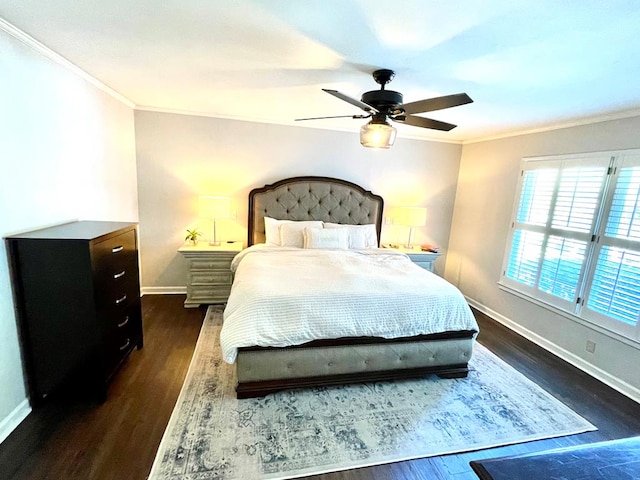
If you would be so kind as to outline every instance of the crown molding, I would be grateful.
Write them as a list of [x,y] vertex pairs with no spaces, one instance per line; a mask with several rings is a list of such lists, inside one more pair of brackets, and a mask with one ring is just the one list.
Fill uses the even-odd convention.
[[464,145],[508,138],[557,130],[616,120],[630,118],[640,116],[640,109],[630,109],[622,111],[580,118],[564,122],[551,123],[546,126],[509,132],[466,140],[460,142]]
[[75,75],[81,78],[100,90],[111,96],[115,99],[131,108],[135,108],[135,103],[78,67],[40,42],[0,17],[0,29],[53,62],[61,66]]
[[[303,125],[293,122],[275,121],[264,119],[259,119],[233,116],[203,112],[164,108],[150,106],[136,105],[135,110],[179,115],[194,116],[246,122],[296,127],[299,128],[307,128],[323,130],[338,131],[357,134],[354,130],[343,128]],[[424,136],[410,135],[398,131],[397,138],[401,138],[418,140],[431,142],[455,144],[460,145],[464,144],[462,140],[456,140],[437,138],[436,137],[430,138]]]
[[[397,137],[424,141],[463,145],[467,145],[508,138],[551,131],[603,122],[640,116],[640,109],[632,109],[623,111],[577,119],[565,122],[552,123],[542,127],[518,130],[471,139],[455,140],[432,137],[432,138],[408,134],[399,131]],[[134,110],[162,113],[223,119],[257,123],[318,129],[354,133],[354,131],[346,128],[326,127],[315,125],[303,125],[292,122],[272,121],[264,119],[256,119],[193,111],[137,105]]]

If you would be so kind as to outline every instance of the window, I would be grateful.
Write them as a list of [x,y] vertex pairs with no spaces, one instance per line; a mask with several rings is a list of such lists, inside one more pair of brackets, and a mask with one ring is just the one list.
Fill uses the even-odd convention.
[[640,150],[599,154],[547,157],[524,160],[514,210],[509,241],[500,284],[630,338],[640,341]]

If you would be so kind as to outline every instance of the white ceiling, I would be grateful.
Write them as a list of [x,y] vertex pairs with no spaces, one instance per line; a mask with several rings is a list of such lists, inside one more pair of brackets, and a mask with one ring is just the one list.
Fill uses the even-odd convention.
[[[640,113],[640,0],[621,0],[247,0],[0,0],[1,17],[142,108],[289,124],[299,117],[360,114],[361,110],[323,92],[322,88],[336,89],[358,99],[364,91],[378,89],[369,73],[378,68],[395,69],[397,78],[386,88],[402,92],[406,102],[461,92],[469,93],[475,103],[423,115],[459,125],[448,133],[397,124],[399,136],[469,141],[601,118],[617,118]],[[338,119],[294,123],[307,127],[357,130],[367,120]]]

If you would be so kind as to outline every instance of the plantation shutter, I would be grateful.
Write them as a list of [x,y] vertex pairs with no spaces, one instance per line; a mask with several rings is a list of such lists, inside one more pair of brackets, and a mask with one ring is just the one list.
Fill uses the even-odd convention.
[[511,230],[500,285],[510,291],[524,295],[632,339],[640,342],[640,150],[629,150],[620,152],[549,157],[523,160],[523,168],[514,208]]
[[535,166],[523,172],[520,200],[517,211],[512,240],[512,250],[507,267],[506,276],[531,287],[537,286],[540,263],[544,241],[544,230],[548,222],[550,209],[559,168],[559,163],[557,168],[535,168]]
[[637,329],[640,313],[640,156],[626,156],[621,159],[612,180],[612,187],[605,206],[604,222],[598,237],[596,252],[596,261],[593,269],[590,292],[585,305],[585,317],[596,319],[612,328],[628,335],[637,336]]
[[585,265],[610,162],[610,158],[601,156],[589,159],[568,159],[560,161],[525,162],[519,195],[519,201],[512,226],[511,244],[502,281],[508,285],[516,283],[519,290],[557,306],[574,311],[585,269]]

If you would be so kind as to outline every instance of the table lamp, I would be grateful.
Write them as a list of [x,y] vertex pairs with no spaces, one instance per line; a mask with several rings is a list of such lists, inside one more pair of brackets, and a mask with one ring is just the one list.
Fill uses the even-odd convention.
[[408,249],[413,249],[413,246],[411,242],[412,231],[414,227],[424,226],[426,223],[426,215],[427,209],[423,207],[397,207],[395,215],[396,215],[394,223],[407,226],[409,227],[409,235],[407,244],[403,246]]
[[209,245],[216,246],[220,246],[220,241],[217,240],[216,233],[216,220],[230,217],[230,198],[222,196],[200,196],[199,201],[200,217],[210,219],[213,224],[213,234]]

